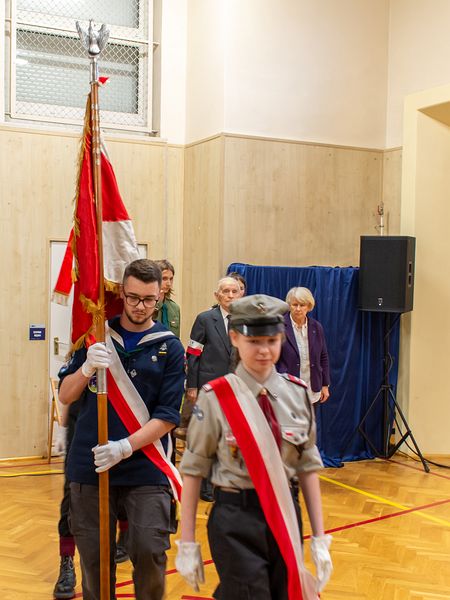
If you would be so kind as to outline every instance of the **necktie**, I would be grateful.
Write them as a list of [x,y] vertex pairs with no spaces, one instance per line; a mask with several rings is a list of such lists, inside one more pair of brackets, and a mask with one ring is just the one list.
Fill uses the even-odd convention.
[[229,328],[229,324],[231,316],[229,313],[227,316],[226,314],[225,326],[226,324],[226,330],[228,333]]
[[274,436],[276,442],[279,449],[281,448],[281,441],[282,439],[280,426],[272,406],[268,397],[267,392],[265,388],[263,388],[260,393],[258,397],[258,401],[259,405],[265,416],[268,422],[270,428]]

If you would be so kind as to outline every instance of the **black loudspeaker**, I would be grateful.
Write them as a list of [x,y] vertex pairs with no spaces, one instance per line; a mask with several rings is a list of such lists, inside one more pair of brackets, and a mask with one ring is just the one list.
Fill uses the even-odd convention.
[[359,294],[359,309],[369,311],[403,313],[413,310],[414,274],[415,246],[415,238],[408,236],[361,236],[360,251]]

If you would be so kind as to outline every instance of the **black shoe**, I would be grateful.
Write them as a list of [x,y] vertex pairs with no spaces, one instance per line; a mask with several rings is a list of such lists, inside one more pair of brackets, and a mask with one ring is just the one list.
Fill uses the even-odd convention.
[[200,495],[200,499],[207,502],[213,502],[214,500],[214,498],[212,494],[208,492],[201,492]]
[[116,544],[115,564],[120,563],[128,561],[129,559],[128,550],[127,552],[126,546],[128,538],[128,531],[120,531]]
[[55,586],[53,594],[55,599],[72,599],[75,595],[76,578],[73,560],[73,556],[62,556],[61,559],[59,576]]
[[213,494],[213,487],[209,479],[205,478],[206,479],[202,479],[202,481],[200,491],[200,499],[207,502],[212,502],[214,501]]

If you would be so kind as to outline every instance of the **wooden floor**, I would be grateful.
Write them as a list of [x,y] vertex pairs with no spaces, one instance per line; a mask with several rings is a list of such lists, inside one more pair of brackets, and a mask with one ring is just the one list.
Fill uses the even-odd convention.
[[[332,553],[335,573],[320,600],[409,600],[450,600],[450,470],[434,467],[429,475],[423,472],[421,465],[401,455],[389,461],[379,460],[349,463],[340,469],[327,469],[322,472],[322,487],[326,528],[333,534]],[[0,600],[50,600],[52,592],[59,567],[57,523],[63,480],[61,459],[56,459],[50,467],[43,461],[32,460],[0,464]],[[210,599],[217,582],[214,566],[211,562],[205,533],[208,505],[202,502],[199,508],[198,537],[202,544],[205,563],[206,582],[199,593],[194,593],[174,570],[174,549],[169,554],[166,600]],[[118,583],[117,598],[134,598],[130,562],[118,566]],[[311,566],[307,550],[306,563]],[[79,584],[76,597],[81,598]],[[308,522],[305,528],[309,534]]]

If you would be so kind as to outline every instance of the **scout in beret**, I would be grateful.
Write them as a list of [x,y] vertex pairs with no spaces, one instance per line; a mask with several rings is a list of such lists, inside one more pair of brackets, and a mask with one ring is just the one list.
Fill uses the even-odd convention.
[[[275,369],[284,336],[284,315],[290,307],[280,299],[257,293],[234,301],[230,307],[229,337],[240,357],[235,372],[209,382],[200,392],[187,433],[187,443],[180,467],[183,477],[181,532],[176,560],[176,568],[197,591],[204,580],[202,559],[199,544],[195,542],[195,520],[201,480],[209,475],[214,487],[215,503],[208,522],[208,536],[211,554],[221,582],[213,595],[218,600],[253,598],[260,600],[279,600],[316,599],[331,575],[332,565],[329,549],[332,537],[324,533],[318,472],[323,466],[316,444],[316,430],[313,412],[302,380],[286,374],[278,374]],[[291,491],[290,482],[297,476],[305,499],[312,530],[311,553],[316,569],[316,579],[307,571],[303,563],[300,507]]]

